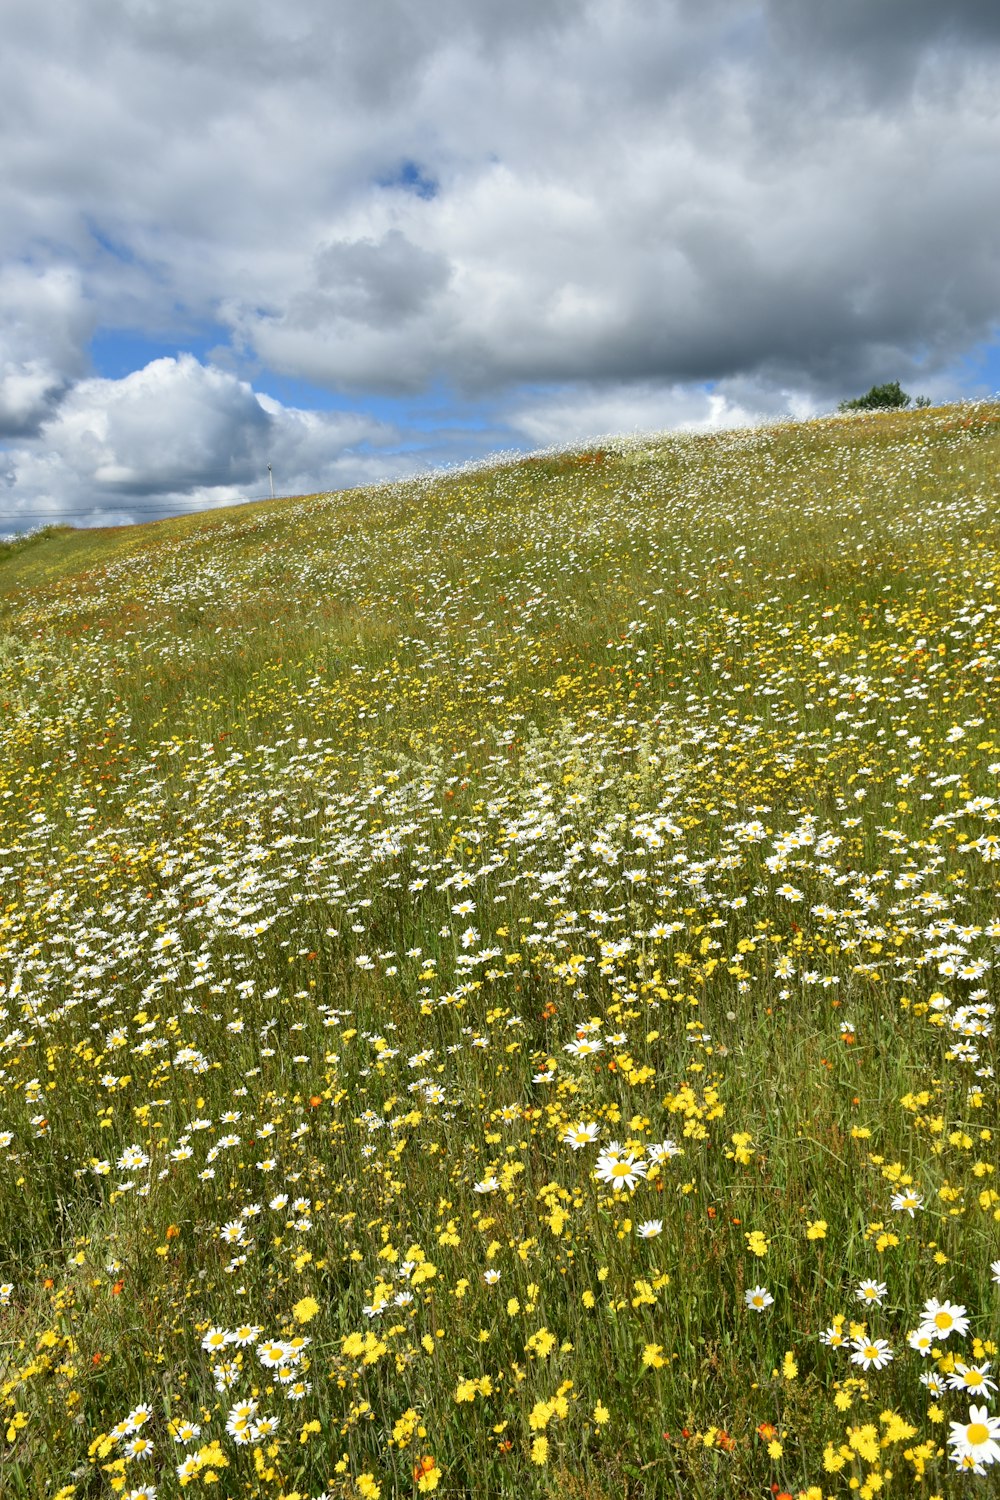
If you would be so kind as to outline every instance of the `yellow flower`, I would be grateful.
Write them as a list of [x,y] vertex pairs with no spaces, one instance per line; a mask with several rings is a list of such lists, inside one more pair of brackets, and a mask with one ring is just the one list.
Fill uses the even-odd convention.
[[889,1444],[908,1439],[916,1435],[917,1429],[904,1420],[900,1415],[890,1410],[881,1413],[880,1420],[886,1429],[883,1439],[883,1444]]
[[608,1422],[610,1416],[610,1412],[603,1403],[599,1401],[595,1406],[593,1413],[593,1420],[596,1426],[601,1426]]
[[662,1356],[663,1354],[662,1346],[655,1343],[645,1345],[642,1356],[642,1366],[650,1368],[659,1368],[663,1366],[665,1362]]
[[543,1327],[530,1336],[525,1345],[525,1352],[534,1353],[540,1358],[545,1359],[555,1346],[557,1341],[555,1337],[547,1328]]
[[879,1455],[879,1442],[877,1430],[873,1424],[866,1424],[848,1429],[847,1435],[850,1447],[869,1463],[875,1463]]
[[553,1414],[553,1407],[548,1401],[541,1400],[536,1402],[528,1418],[529,1427],[536,1431],[544,1430]]
[[807,1240],[818,1240],[826,1238],[828,1225],[826,1220],[819,1219],[809,1223],[806,1233]]
[[393,1441],[400,1447],[405,1447],[411,1439],[419,1421],[419,1415],[413,1408],[409,1408],[398,1418],[393,1427],[392,1434]]
[[17,1434],[23,1428],[28,1425],[28,1419],[27,1414],[17,1409],[7,1429],[7,1440],[12,1443],[16,1440]]
[[312,1320],[320,1311],[320,1305],[312,1296],[306,1296],[296,1303],[292,1310],[296,1321],[300,1324],[305,1324]]
[[547,1462],[548,1454],[548,1440],[543,1436],[538,1436],[533,1441],[530,1454],[531,1462],[539,1466],[543,1465]]

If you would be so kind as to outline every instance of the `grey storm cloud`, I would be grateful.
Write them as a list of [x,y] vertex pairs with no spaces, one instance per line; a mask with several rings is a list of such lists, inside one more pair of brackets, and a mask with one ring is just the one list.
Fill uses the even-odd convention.
[[[183,348],[184,331],[211,326],[219,364],[259,384],[270,371],[360,398],[444,388],[492,403],[498,425],[520,436],[565,428],[574,388],[583,411],[622,411],[622,395],[690,415],[694,389],[713,381],[732,411],[772,410],[777,398],[820,407],[875,380],[898,378],[934,393],[956,362],[1000,327],[1000,238],[994,188],[1000,146],[1000,7],[991,0],[837,0],[699,0],[476,0],[374,0],[363,7],[318,0],[96,0],[82,8],[47,0],[8,0],[4,13],[5,86],[0,128],[0,434],[30,443],[70,443],[75,386],[87,377],[88,341],[95,328],[168,336]],[[191,457],[190,484],[211,471],[224,486],[256,463],[260,418],[234,400],[203,433],[205,462]],[[112,461],[146,494],[178,474],[123,457],[133,439],[119,428]],[[557,387],[532,414],[526,388]],[[152,452],[162,445],[152,408],[145,408]]]
[[0,266],[0,439],[36,434],[44,419],[53,412],[73,379],[86,371],[86,343],[93,329],[93,311],[84,301],[80,276],[72,267],[54,266],[39,270],[16,263]]
[[377,242],[371,239],[339,241],[326,246],[316,255],[316,294],[299,298],[290,308],[290,319],[307,326],[317,321],[348,321],[375,327],[393,326],[411,319],[424,308],[429,298],[447,284],[450,272],[447,257],[414,244],[398,229],[390,229]]

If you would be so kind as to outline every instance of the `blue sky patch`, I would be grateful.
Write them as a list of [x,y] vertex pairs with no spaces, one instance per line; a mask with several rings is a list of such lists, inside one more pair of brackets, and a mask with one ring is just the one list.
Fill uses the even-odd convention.
[[404,190],[426,200],[434,199],[440,191],[438,180],[419,163],[412,159],[404,159],[393,173],[378,179],[377,185],[386,188],[395,188]]

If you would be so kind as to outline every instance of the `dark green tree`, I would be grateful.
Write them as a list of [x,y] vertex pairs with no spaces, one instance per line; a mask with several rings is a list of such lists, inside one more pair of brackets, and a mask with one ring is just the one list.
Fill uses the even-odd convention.
[[872,387],[865,395],[839,403],[838,411],[864,410],[884,410],[905,408],[910,404],[911,396],[902,390],[898,381],[895,381]]

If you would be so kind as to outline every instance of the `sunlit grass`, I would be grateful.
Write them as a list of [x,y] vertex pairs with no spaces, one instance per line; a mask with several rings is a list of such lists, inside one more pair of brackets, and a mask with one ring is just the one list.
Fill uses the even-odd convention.
[[[988,1493],[997,1469],[969,1405],[994,1410],[1000,1240],[994,1022],[1000,749],[997,720],[1000,408],[981,405],[607,445],[414,482],[100,533],[56,532],[0,557],[0,1394],[0,1493],[33,1497],[196,1493],[311,1497],[441,1494],[603,1497]],[[959,1472],[959,1422],[984,1472]]]

